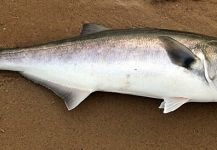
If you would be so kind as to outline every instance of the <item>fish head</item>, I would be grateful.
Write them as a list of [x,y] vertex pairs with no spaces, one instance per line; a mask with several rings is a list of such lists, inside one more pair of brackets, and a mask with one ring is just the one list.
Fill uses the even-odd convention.
[[209,41],[200,45],[201,49],[204,56],[202,60],[203,61],[204,69],[205,76],[207,80],[209,83],[214,85],[217,90],[217,41]]

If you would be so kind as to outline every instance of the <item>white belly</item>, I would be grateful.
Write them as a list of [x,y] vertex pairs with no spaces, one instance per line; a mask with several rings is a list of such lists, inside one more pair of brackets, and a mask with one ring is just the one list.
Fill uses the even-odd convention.
[[[128,63],[126,66],[121,68],[117,65],[106,66],[100,65],[91,67],[86,65],[80,66],[76,69],[72,71],[69,67],[64,68],[65,72],[61,76],[63,77],[58,80],[54,79],[62,84],[67,84],[70,86],[79,87],[85,89],[90,89],[94,91],[104,91],[122,93],[151,97],[155,98],[176,97],[182,97],[192,99],[190,101],[201,102],[217,101],[217,94],[216,89],[212,88],[205,83],[200,77],[193,74],[187,70],[181,67],[178,67],[172,64],[168,65],[169,66],[159,65],[158,66],[146,65],[149,67],[143,67],[139,65],[135,68],[136,67],[130,67]],[[56,74],[59,72],[63,72],[63,69],[57,72],[51,74]]]

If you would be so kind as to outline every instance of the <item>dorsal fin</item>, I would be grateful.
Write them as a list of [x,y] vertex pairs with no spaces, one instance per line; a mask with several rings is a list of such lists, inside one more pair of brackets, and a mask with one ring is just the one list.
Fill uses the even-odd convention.
[[109,30],[110,29],[102,25],[91,23],[85,23],[87,24],[83,24],[83,25],[80,35],[86,35],[96,33],[103,31]]
[[188,69],[192,67],[190,66],[195,63],[197,59],[197,56],[193,54],[193,52],[191,50],[181,43],[170,37],[166,36],[160,36],[159,38],[163,44],[164,47],[167,52],[168,55],[170,59],[174,64],[184,67]]

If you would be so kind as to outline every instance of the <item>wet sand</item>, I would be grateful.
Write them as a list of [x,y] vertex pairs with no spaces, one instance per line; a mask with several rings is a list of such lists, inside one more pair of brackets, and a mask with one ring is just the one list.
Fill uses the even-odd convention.
[[[0,71],[0,148],[5,150],[14,149],[62,149],[66,150],[73,149],[77,150],[114,149],[210,149],[216,149],[217,145],[217,103],[207,103],[205,104],[193,103],[186,104],[176,111],[165,115],[157,108],[160,104],[161,100],[119,94],[98,92],[92,94],[78,107],[71,111],[67,111],[63,101],[50,91],[38,85],[34,84],[17,73],[4,71]],[[164,28],[195,32],[215,36],[217,36],[217,2],[214,0],[167,0],[115,0],[111,1],[89,0],[80,0],[76,1],[68,0],[63,1],[59,0],[27,0],[29,1],[0,0],[0,47],[18,47],[29,46],[70,37],[78,35],[82,24],[89,22],[93,22],[100,23],[113,28],[142,27],[146,26],[151,27]]]

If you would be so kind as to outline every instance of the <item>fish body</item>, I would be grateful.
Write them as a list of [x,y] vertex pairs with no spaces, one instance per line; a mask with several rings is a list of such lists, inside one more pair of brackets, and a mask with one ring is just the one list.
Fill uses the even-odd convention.
[[137,29],[123,29],[111,30],[99,25],[89,24],[83,27],[82,35],[74,38],[32,47],[4,50],[0,52],[0,70],[8,70],[17,71],[29,79],[50,89],[64,100],[69,110],[74,108],[84,100],[91,93],[97,91],[102,91],[122,93],[150,97],[155,98],[164,99],[160,107],[164,109],[164,114],[173,111],[185,103],[190,102],[213,102],[217,101],[217,89],[215,85],[216,65],[217,55],[216,50],[216,38],[197,34],[183,32],[149,28]]

